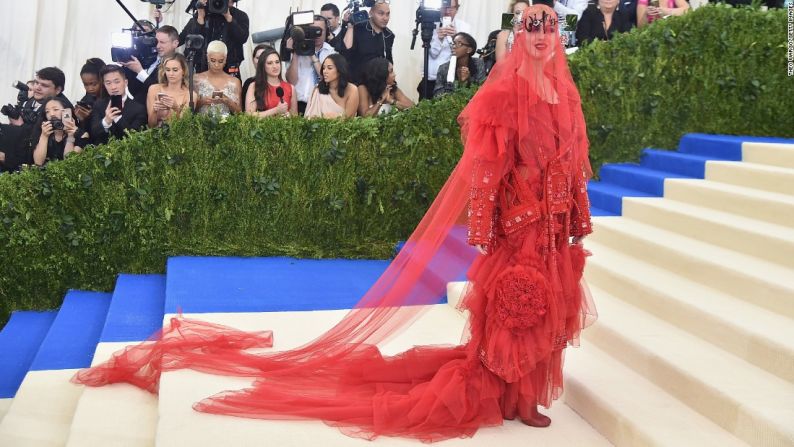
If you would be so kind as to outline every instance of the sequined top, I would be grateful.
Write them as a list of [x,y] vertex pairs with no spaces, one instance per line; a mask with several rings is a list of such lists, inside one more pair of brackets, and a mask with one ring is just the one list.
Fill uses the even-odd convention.
[[[212,98],[213,93],[217,91],[215,86],[211,83],[207,77],[203,77],[196,80],[195,87],[199,97],[208,99]],[[221,103],[205,104],[199,109],[199,113],[216,116],[227,116],[231,114],[229,107],[225,104]],[[230,78],[222,90],[220,90],[226,97],[239,104],[240,93],[236,88],[235,78]]]

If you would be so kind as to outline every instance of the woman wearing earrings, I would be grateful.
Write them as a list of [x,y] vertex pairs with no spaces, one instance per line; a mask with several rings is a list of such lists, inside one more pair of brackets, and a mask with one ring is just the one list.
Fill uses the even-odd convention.
[[619,9],[619,0],[598,0],[597,5],[591,5],[584,12],[577,25],[576,34],[577,41],[582,46],[595,40],[610,40],[615,33],[629,32],[633,25],[629,16],[624,11]]
[[448,76],[451,65],[451,61],[439,66],[433,97],[438,97],[444,94],[451,93],[456,89],[482,83],[486,77],[485,69],[482,59],[474,57],[477,47],[477,42],[471,35],[462,32],[456,34],[453,38],[453,55],[456,59],[455,75],[454,80],[450,81]]

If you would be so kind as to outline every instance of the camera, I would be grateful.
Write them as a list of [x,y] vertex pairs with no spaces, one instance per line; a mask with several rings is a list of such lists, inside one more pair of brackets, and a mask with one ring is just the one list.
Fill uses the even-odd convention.
[[416,23],[436,23],[441,22],[442,14],[442,10],[445,8],[451,7],[451,0],[422,0],[416,12]]
[[111,53],[112,61],[117,62],[128,62],[134,57],[138,59],[143,67],[148,67],[157,60],[157,55],[155,31],[145,32],[137,28],[124,29],[119,33],[113,33],[111,37],[112,44]]
[[21,114],[20,108],[17,105],[8,104],[1,107],[0,109],[0,113],[10,119],[15,120],[20,118]]
[[21,104],[28,100],[28,93],[30,89],[27,84],[17,81],[12,84],[12,87],[18,90],[17,100],[18,104]]
[[230,0],[208,0],[206,5],[198,5],[198,0],[192,0],[186,10],[187,13],[191,13],[199,9],[203,9],[209,14],[224,15],[228,12]]
[[372,7],[376,4],[376,0],[350,0],[348,6],[344,9],[346,10],[350,9],[352,12],[350,16],[349,21],[354,26],[362,23],[366,23],[369,19],[369,15],[367,11],[363,11],[359,8],[364,7]]
[[[291,52],[303,56],[310,56],[314,54],[315,50],[315,39],[320,38],[323,32],[322,28],[313,25],[315,15],[313,11],[300,11],[292,14],[286,19],[285,30],[282,40],[281,49],[282,60],[288,61],[291,57]],[[286,42],[288,38],[292,38],[293,43],[293,47],[291,51],[286,48]]]
[[49,120],[50,123],[53,131],[59,130],[63,130],[64,129],[64,125],[62,120],[55,118]]

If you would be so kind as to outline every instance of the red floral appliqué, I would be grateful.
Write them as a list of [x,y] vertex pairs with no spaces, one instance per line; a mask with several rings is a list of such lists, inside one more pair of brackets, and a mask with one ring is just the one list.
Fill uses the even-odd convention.
[[496,295],[495,309],[501,324],[514,332],[519,332],[527,330],[541,321],[547,313],[549,300],[548,296],[549,290],[547,281],[537,269],[519,265],[507,269],[497,280],[495,289]]

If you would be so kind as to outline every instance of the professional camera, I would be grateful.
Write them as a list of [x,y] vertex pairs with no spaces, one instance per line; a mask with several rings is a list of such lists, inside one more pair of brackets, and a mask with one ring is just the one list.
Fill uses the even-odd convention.
[[0,109],[0,113],[10,119],[15,120],[20,118],[21,114],[20,108],[17,105],[8,104],[1,107]]
[[[286,21],[284,34],[282,38],[281,51],[282,60],[290,61],[292,51],[297,55],[306,56],[310,56],[314,54],[315,48],[315,39],[322,36],[323,30],[319,27],[313,26],[315,13],[312,11],[301,11],[290,14]],[[293,47],[291,51],[285,47],[288,38],[292,38],[293,43]]]
[[349,22],[354,25],[365,23],[369,20],[369,16],[367,12],[360,9],[362,7],[367,7],[371,8],[376,4],[376,0],[350,0],[348,6],[343,10],[351,10],[352,12],[349,19]]
[[127,62],[131,60],[133,56],[138,59],[143,67],[148,67],[157,60],[157,42],[154,30],[146,32],[138,28],[132,28],[130,29],[124,29],[119,33],[113,33],[111,37],[112,43],[111,54],[113,62]]
[[198,0],[192,0],[186,10],[187,13],[191,13],[199,9],[203,9],[209,14],[224,15],[228,12],[230,1],[228,0],[208,0],[206,5],[200,6],[198,4]]
[[28,93],[30,89],[27,84],[17,81],[11,85],[12,87],[18,90],[18,94],[17,99],[18,104],[21,104],[28,100]]

